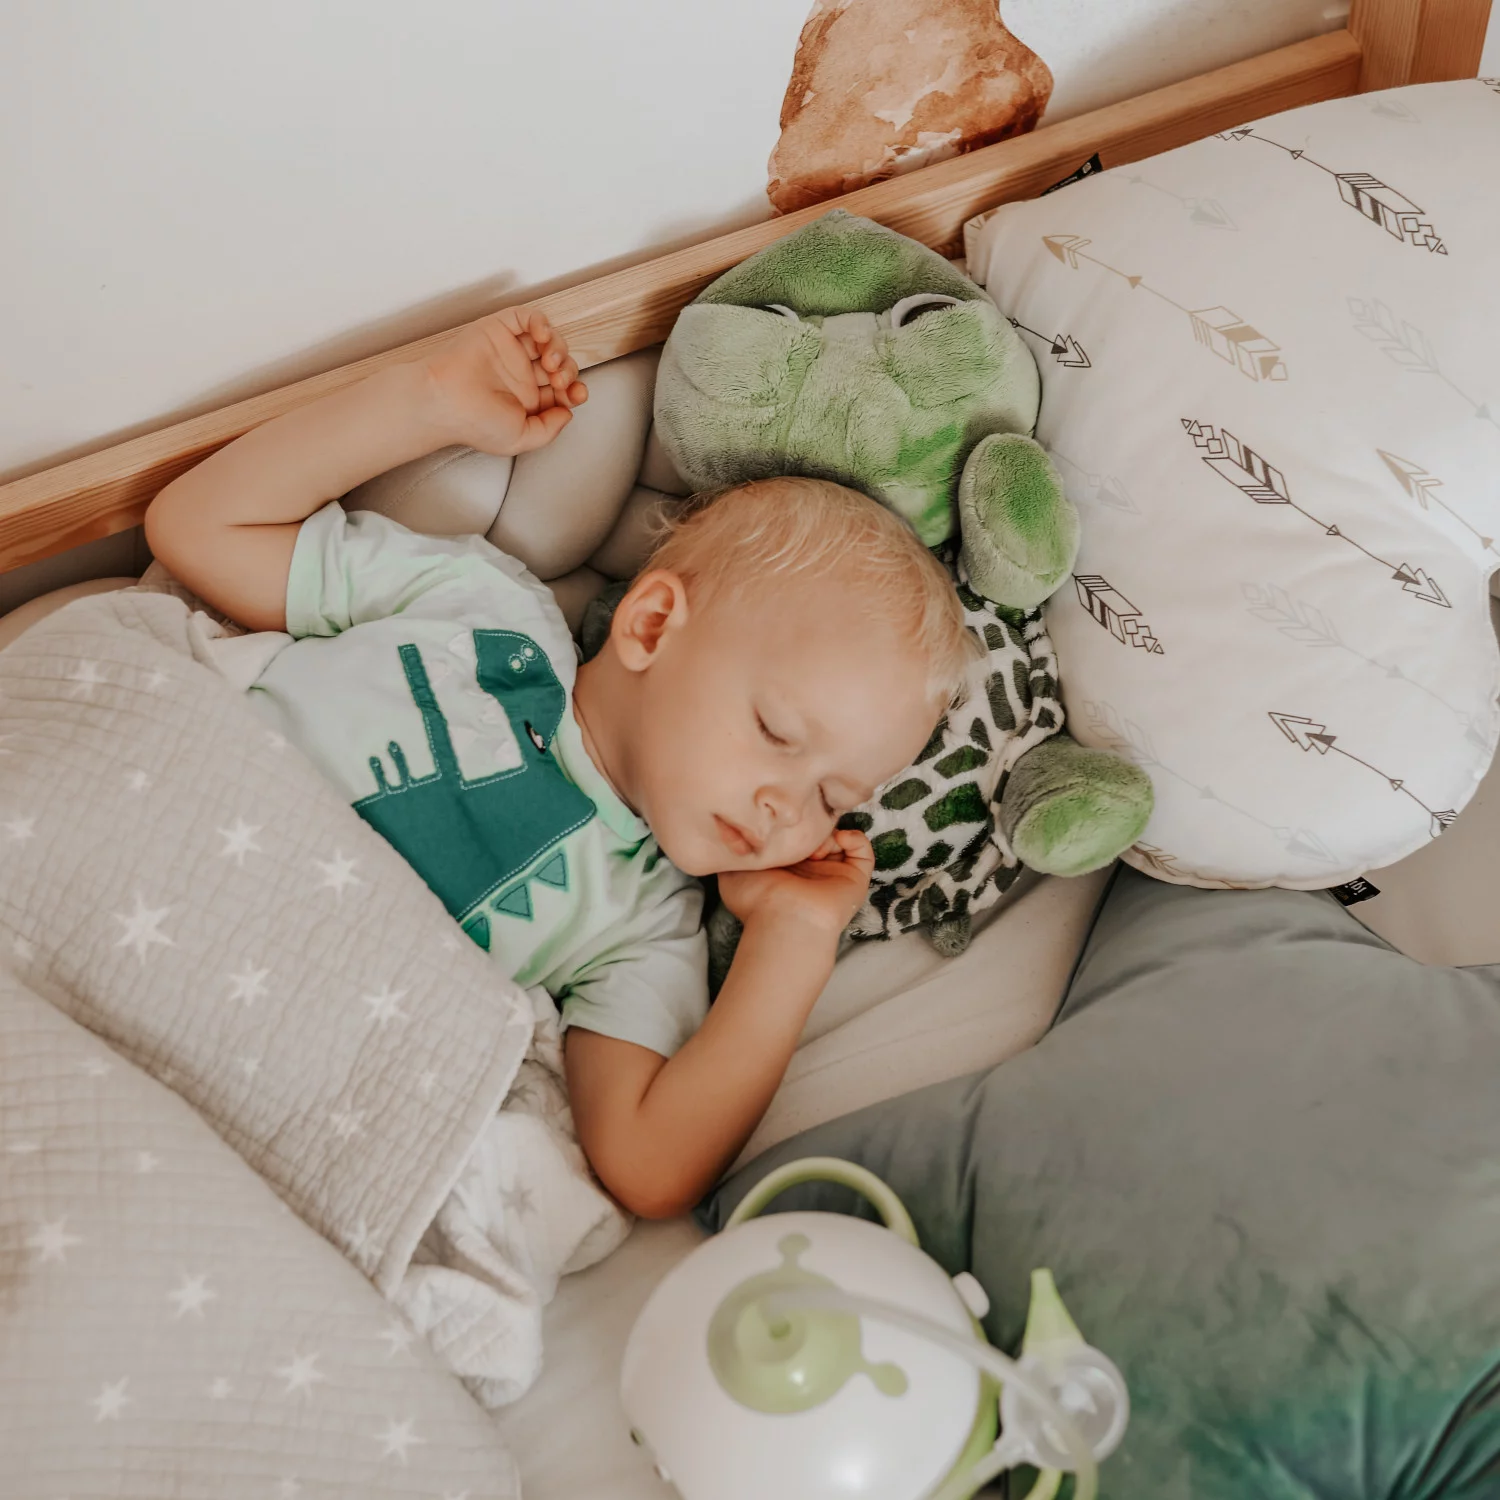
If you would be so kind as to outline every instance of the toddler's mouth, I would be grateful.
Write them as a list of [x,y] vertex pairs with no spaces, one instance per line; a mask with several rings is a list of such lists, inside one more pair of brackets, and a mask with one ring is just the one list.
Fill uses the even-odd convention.
[[762,845],[753,839],[739,826],[715,814],[715,821],[722,841],[731,852],[743,857],[758,855],[761,851]]

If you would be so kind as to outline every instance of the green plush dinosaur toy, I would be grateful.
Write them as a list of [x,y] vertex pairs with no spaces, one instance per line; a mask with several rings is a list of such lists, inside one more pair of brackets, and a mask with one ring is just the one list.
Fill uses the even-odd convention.
[[770,246],[720,277],[683,310],[662,352],[655,395],[656,430],[683,478],[698,490],[791,473],[832,479],[863,491],[897,511],[953,568],[968,622],[987,652],[917,762],[847,821],[869,832],[878,860],[870,901],[850,931],[875,938],[922,926],[950,953],[966,945],[971,918],[1010,887],[1022,866],[1073,876],[1107,864],[1137,839],[1151,814],[1152,790],[1144,771],[1116,756],[1083,748],[1063,733],[1055,660],[1039,607],[1069,576],[1078,545],[1079,521],[1044,450],[1032,440],[1041,394],[1037,364],[1008,320],[983,291],[927,246],[837,209]]

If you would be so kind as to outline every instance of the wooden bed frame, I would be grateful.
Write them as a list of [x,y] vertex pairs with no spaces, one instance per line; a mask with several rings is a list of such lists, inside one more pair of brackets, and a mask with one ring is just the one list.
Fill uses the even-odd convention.
[[[715,238],[535,300],[567,335],[582,367],[611,359],[663,340],[680,308],[719,273],[835,205],[873,219],[955,255],[963,223],[985,207],[1036,195],[1097,153],[1105,167],[1137,160],[1267,114],[1357,92],[1476,75],[1491,0],[1354,0],[1347,28],[1273,51],[846,195],[842,198]],[[0,573],[138,525],[149,501],[167,482],[222,445],[260,423],[392,363],[409,360],[452,335],[450,330],[320,374],[0,486]]]

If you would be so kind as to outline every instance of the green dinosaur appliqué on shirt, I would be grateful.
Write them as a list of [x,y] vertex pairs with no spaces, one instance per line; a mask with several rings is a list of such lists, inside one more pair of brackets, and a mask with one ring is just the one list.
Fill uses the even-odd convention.
[[[404,676],[423,719],[436,767],[431,776],[413,777],[403,748],[394,740],[387,746],[399,778],[391,785],[379,756],[369,757],[378,791],[354,804],[355,809],[405,856],[480,946],[490,947],[489,921],[479,908],[517,875],[595,815],[594,804],[568,779],[548,752],[568,700],[545,654],[530,638],[513,631],[474,630],[478,685],[501,703],[522,756],[520,766],[472,780],[463,776],[444,714],[439,707],[417,647],[409,642],[398,648]],[[498,897],[495,910],[530,921],[533,906],[524,883]],[[556,889],[567,890],[566,858],[559,851],[537,877]]]

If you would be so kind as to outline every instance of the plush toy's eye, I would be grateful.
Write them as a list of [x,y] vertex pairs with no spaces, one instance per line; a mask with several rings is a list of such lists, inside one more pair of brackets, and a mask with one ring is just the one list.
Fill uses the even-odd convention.
[[802,321],[799,315],[791,308],[782,304],[768,304],[764,310],[774,312],[791,322],[798,323]]
[[924,314],[948,307],[961,305],[958,298],[941,294],[921,293],[902,299],[891,309],[890,318],[892,328],[900,328],[914,322]]

